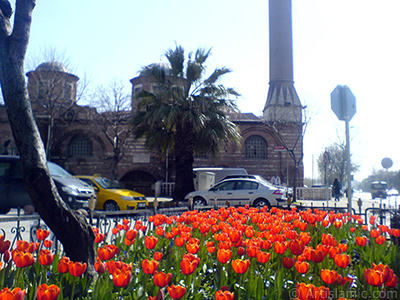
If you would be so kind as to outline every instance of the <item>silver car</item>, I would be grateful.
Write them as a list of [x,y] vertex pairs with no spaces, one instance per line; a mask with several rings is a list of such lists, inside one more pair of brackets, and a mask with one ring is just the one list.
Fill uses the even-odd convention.
[[221,181],[208,190],[193,191],[185,196],[185,201],[190,201],[192,198],[194,206],[209,206],[214,205],[216,200],[218,206],[224,206],[228,205],[233,206],[239,206],[248,205],[258,207],[265,207],[280,206],[286,203],[287,199],[285,198],[282,190],[273,186],[267,182],[249,178],[233,178]]

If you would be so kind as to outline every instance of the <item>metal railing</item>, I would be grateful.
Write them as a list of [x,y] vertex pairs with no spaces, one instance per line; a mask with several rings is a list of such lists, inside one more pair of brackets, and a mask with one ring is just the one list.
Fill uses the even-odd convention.
[[[179,215],[189,210],[189,206],[182,206],[180,207],[174,207],[154,209],[149,209],[130,211],[117,211],[113,212],[99,211],[94,211],[88,214],[88,221],[93,227],[97,227],[101,233],[105,233],[109,237],[113,229],[125,219],[129,220],[129,224],[135,224],[139,219],[145,227],[149,225],[148,219],[150,215],[161,214],[169,216],[174,215]],[[36,236],[36,230],[40,228],[44,229],[48,229],[47,225],[43,222],[38,214],[28,215],[20,215],[19,210],[17,216],[11,216],[5,215],[0,218],[0,231],[8,240],[12,240],[11,248],[13,247],[17,240],[22,240],[37,241]],[[372,215],[376,217],[376,224],[385,225],[394,228],[400,229],[400,208],[388,208],[380,206],[367,208],[363,212],[352,209],[352,214],[361,216],[366,224]],[[300,210],[319,209],[343,213],[347,212],[347,207],[334,205],[329,207],[324,205],[323,201],[321,206],[314,206],[312,202],[308,206],[301,205],[296,207]],[[196,210],[206,210],[215,209],[215,206],[206,206],[202,207],[195,207]],[[51,238],[54,242],[55,248],[59,247],[56,237],[51,234]],[[8,231],[3,229],[7,223]],[[11,239],[7,236],[9,233],[12,237]]]

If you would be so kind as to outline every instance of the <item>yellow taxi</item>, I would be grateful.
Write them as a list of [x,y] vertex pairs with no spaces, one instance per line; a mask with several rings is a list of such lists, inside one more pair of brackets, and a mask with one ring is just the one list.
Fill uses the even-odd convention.
[[90,176],[78,175],[77,178],[92,186],[95,191],[97,195],[97,203],[95,209],[108,211],[129,210],[145,209],[148,205],[148,202],[145,195],[138,193],[134,191],[123,188],[118,182],[103,177],[97,176]]

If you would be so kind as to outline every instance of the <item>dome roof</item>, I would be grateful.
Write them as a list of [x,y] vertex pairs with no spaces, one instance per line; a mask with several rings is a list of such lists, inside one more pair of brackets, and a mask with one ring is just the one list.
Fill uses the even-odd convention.
[[45,62],[39,65],[36,69],[36,71],[57,71],[67,73],[69,73],[69,71],[64,65],[60,63],[55,61],[50,61],[52,62]]
[[140,76],[144,76],[148,74],[148,72],[154,68],[160,70],[164,71],[164,72],[166,76],[170,76],[171,74],[172,68],[170,64],[166,62],[156,62],[158,63],[153,63],[143,68],[144,69],[140,72]]

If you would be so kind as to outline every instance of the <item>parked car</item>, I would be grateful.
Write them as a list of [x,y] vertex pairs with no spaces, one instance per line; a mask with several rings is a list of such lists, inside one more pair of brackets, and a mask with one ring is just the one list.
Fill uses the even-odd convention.
[[214,205],[215,198],[219,206],[225,206],[227,201],[231,206],[248,205],[259,207],[264,207],[279,206],[286,203],[287,199],[284,195],[282,190],[273,186],[267,182],[249,178],[234,178],[221,181],[208,190],[198,191],[193,191],[185,196],[185,201],[189,201],[192,197],[194,206],[201,206]]
[[[25,208],[32,205],[32,202],[28,194],[23,180],[22,169],[19,156],[0,155],[0,213],[5,214],[9,212],[11,208]],[[94,201],[96,196],[93,188],[74,177],[60,166],[52,162],[48,162],[48,166],[50,174],[55,184],[62,199],[73,209],[89,209],[89,200]],[[28,212],[26,208],[24,212]]]
[[97,203],[95,209],[108,211],[129,210],[144,209],[148,206],[148,202],[145,195],[138,193],[134,191],[123,188],[118,182],[103,177],[95,176],[88,176],[80,175],[76,177],[90,185],[91,185],[96,192],[97,196]]
[[283,190],[284,195],[287,196],[292,197],[293,195],[293,189],[289,187],[290,188],[288,188],[284,186],[278,186],[274,185],[270,182],[261,176],[260,175],[244,174],[241,174],[237,175],[230,175],[226,176],[219,181],[221,181],[226,179],[237,178],[245,178],[256,179],[256,180],[265,182],[268,185],[270,185],[280,189]]

